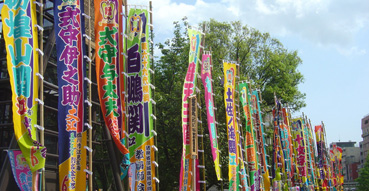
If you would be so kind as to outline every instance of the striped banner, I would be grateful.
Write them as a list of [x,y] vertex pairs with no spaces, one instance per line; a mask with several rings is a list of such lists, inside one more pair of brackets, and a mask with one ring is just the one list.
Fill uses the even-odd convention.
[[228,135],[228,145],[229,163],[228,161],[229,169],[228,175],[229,177],[229,190],[235,191],[239,189],[239,169],[238,150],[237,125],[235,105],[235,82],[236,68],[236,64],[233,63],[223,62],[224,80],[224,99],[226,111],[227,137]]
[[246,156],[249,169],[249,173],[250,185],[251,191],[259,190],[261,186],[256,186],[258,177],[258,157],[256,153],[256,149],[257,149],[255,142],[254,129],[253,111],[251,103],[251,99],[252,97],[247,83],[244,82],[239,84],[240,98],[241,104],[243,108],[243,113],[246,120],[246,125],[245,130],[246,128],[245,147],[247,155],[248,156]]
[[202,37],[201,32],[192,29],[188,29],[188,33],[190,42],[189,61],[188,69],[186,75],[183,88],[182,101],[182,112],[181,110],[182,118],[183,145],[182,157],[181,159],[180,180],[179,179],[180,186],[179,190],[186,191],[191,189],[192,177],[191,173],[193,164],[192,163],[190,151],[190,145],[189,122],[189,106],[188,97],[195,94],[195,91],[197,79],[196,75],[197,75],[201,41]]
[[130,162],[136,165],[136,180],[134,190],[155,190],[155,183],[153,179],[155,175],[155,167],[153,162],[155,158],[155,153],[153,148],[154,142],[152,111],[152,104],[150,82],[150,72],[151,68],[149,52],[149,18],[148,11],[143,9],[130,9],[128,17],[128,27],[129,29],[127,43],[128,50],[127,77],[127,90],[128,132],[129,136],[128,140],[128,144],[130,156]]
[[84,59],[85,51],[85,42],[83,37],[85,25],[82,15],[83,11],[83,1],[77,0],[68,1],[58,0],[54,0],[54,24],[56,39],[58,85],[59,89],[58,106],[58,129],[59,133],[58,138],[59,162],[59,180],[60,190],[85,190],[86,186],[86,156],[86,149],[84,148],[87,144],[87,128],[84,124],[86,115],[85,111],[86,89],[86,84],[84,79],[86,75],[86,67]]
[[35,125],[37,125],[37,110],[38,104],[35,102],[38,97],[38,79],[36,75],[39,71],[38,60],[39,58],[36,50],[38,47],[38,40],[36,24],[36,6],[34,0],[23,0],[19,1],[5,0],[3,5],[1,14],[3,26],[3,31],[7,53],[7,67],[9,74],[10,82],[12,93],[12,111],[13,115],[14,131],[16,139],[24,157],[32,172],[45,167],[46,148],[37,141],[36,130]]
[[122,154],[129,154],[128,150],[125,146],[125,125],[126,121],[125,112],[125,97],[124,76],[122,72],[124,72],[123,40],[123,17],[120,13],[122,12],[122,1],[114,0],[94,0],[95,10],[95,40],[96,46],[95,50],[96,60],[96,74],[99,98],[102,112],[106,126],[109,130],[114,142]]
[[221,175],[219,163],[219,152],[218,147],[217,132],[215,116],[214,107],[213,89],[212,84],[212,73],[211,69],[212,67],[212,63],[211,54],[203,54],[202,56],[201,77],[204,88],[205,99],[207,115],[208,131],[209,129],[211,147],[214,164],[216,175],[218,180],[222,179],[221,178]]
[[268,166],[268,162],[266,150],[266,142],[264,136],[264,127],[262,115],[261,111],[260,102],[258,91],[253,91],[252,95],[253,99],[254,101],[255,99],[253,110],[254,108],[253,114],[254,112],[255,118],[257,131],[256,137],[259,143],[258,146],[258,152],[260,153],[260,157],[257,159],[260,161],[261,165],[261,174],[263,177],[264,189],[266,190],[270,190],[270,183]]

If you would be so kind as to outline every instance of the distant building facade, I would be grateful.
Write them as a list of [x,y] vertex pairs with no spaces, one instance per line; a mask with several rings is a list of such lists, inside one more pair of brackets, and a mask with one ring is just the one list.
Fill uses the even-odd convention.
[[358,178],[361,155],[361,151],[360,147],[355,147],[356,142],[352,142],[351,141],[347,142],[334,142],[329,145],[332,149],[332,145],[336,144],[337,146],[342,148],[342,173],[344,177],[344,188],[345,186],[346,185],[350,185],[350,188],[353,183],[355,184],[354,179]]
[[360,164],[362,167],[367,159],[369,152],[369,115],[366,115],[366,116],[362,118],[361,124],[362,136],[363,140],[360,144],[361,152],[361,164]]

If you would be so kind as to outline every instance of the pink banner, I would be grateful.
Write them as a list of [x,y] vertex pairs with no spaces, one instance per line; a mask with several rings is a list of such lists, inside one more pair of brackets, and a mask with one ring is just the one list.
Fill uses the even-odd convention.
[[[11,167],[14,177],[15,180],[18,186],[21,191],[32,191],[32,173],[21,151],[20,150],[18,151],[8,151],[8,155],[10,163],[11,163]],[[38,175],[36,172],[37,176],[36,179],[38,179]],[[36,191],[37,191],[37,187],[35,187]],[[34,181],[37,182],[39,181]]]
[[218,147],[217,134],[216,123],[215,119],[214,106],[213,96],[212,79],[212,75],[211,70],[212,66],[211,59],[211,55],[209,54],[203,54],[202,56],[201,77],[205,92],[204,91],[205,96],[205,100],[207,113],[207,118],[208,128],[210,136],[210,140],[214,164],[216,175],[218,180],[220,180],[220,176],[219,155]]

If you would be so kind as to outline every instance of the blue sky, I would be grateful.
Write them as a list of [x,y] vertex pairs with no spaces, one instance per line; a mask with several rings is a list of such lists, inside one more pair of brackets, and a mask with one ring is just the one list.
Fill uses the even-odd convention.
[[[300,116],[302,111],[310,118],[313,125],[318,125],[323,121],[327,131],[328,143],[339,141],[362,141],[361,134],[361,119],[369,113],[369,1],[357,0],[238,0],[191,0],[187,1],[175,0],[153,0],[153,8],[154,28],[156,36],[156,43],[172,37],[173,21],[178,21],[186,15],[191,25],[197,25],[199,22],[213,18],[219,21],[240,21],[263,32],[268,32],[274,37],[279,39],[289,50],[297,50],[304,63],[298,69],[305,77],[304,83],[299,86],[300,91],[306,93],[306,106],[293,116]],[[148,0],[138,0],[137,4],[148,4]]]

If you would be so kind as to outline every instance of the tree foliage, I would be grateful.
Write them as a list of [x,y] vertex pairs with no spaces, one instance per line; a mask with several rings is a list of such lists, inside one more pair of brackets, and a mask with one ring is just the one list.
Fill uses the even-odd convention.
[[369,154],[363,168],[360,171],[359,176],[356,180],[358,183],[357,189],[361,191],[369,191],[369,160]]
[[[221,153],[220,162],[222,166],[222,172],[224,183],[224,188],[227,188],[228,172],[228,153],[227,133],[223,95],[223,87],[222,80],[223,76],[222,65],[222,60],[235,60],[240,64],[240,80],[250,80],[253,88],[259,88],[264,99],[263,106],[265,112],[271,111],[274,104],[274,93],[296,111],[305,105],[304,99],[305,95],[298,90],[298,85],[303,81],[303,75],[296,69],[302,62],[296,51],[288,51],[278,39],[273,38],[267,33],[262,33],[256,29],[244,26],[239,22],[219,22],[211,19],[200,24],[200,28],[205,27],[205,50],[212,50],[213,69],[212,73],[214,81],[213,86],[215,97],[216,117],[218,133],[218,143]],[[174,22],[174,37],[157,45],[162,54],[156,65],[155,72],[156,90],[155,95],[157,102],[157,113],[158,119],[157,123],[159,138],[160,162],[159,173],[161,181],[160,188],[164,190],[173,190],[178,188],[182,147],[181,100],[184,80],[188,65],[189,42],[185,28],[189,25],[184,18],[181,22]],[[215,184],[220,186],[220,182],[216,180],[214,166],[211,154],[205,154],[206,178],[208,188]],[[206,109],[201,109],[201,115],[203,120],[202,127],[204,131],[204,147],[205,153],[211,153],[210,145],[206,120]],[[203,92],[203,85],[198,83],[197,87]],[[201,108],[205,108],[204,100]],[[200,96],[203,101],[203,93]]]

